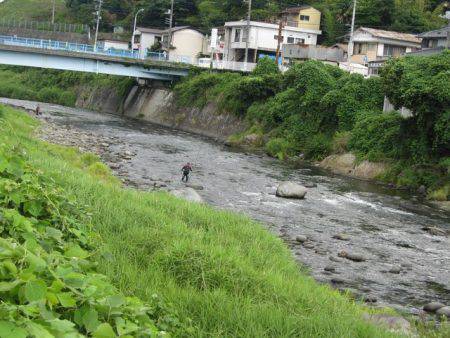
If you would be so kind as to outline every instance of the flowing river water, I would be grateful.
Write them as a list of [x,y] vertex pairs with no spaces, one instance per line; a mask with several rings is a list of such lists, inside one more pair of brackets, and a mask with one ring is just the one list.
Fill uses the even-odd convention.
[[[203,137],[116,116],[45,104],[40,105],[47,119],[58,126],[95,135],[111,141],[103,157],[106,162],[117,162],[120,158],[120,169],[116,166],[116,173],[126,178],[129,183],[143,190],[151,189],[156,182],[165,182],[169,189],[178,189],[183,186],[180,180],[180,168],[186,161],[194,164],[192,183],[205,187],[199,193],[208,203],[218,208],[241,212],[263,223],[271,231],[282,238],[290,248],[296,260],[308,268],[315,279],[342,289],[347,289],[361,298],[376,305],[387,305],[413,313],[424,304],[431,301],[439,301],[450,306],[450,241],[448,236],[434,236],[423,230],[424,225],[450,230],[450,215],[422,203],[412,196],[374,184],[332,175],[313,166],[293,167],[264,156],[234,151]],[[278,184],[285,180],[318,185],[309,189],[305,200],[291,200],[276,198],[275,193]],[[342,250],[362,255],[366,260],[362,262],[354,262],[337,256]],[[34,109],[36,103],[3,99],[3,102]],[[309,239],[303,244],[296,240],[297,236],[305,236]],[[134,154],[129,158],[119,157],[125,152]],[[337,234],[345,234],[341,239],[335,238]]]

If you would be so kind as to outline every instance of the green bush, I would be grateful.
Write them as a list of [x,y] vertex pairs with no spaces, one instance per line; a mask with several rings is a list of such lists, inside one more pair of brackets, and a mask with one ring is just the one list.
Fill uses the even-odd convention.
[[281,160],[285,159],[288,155],[292,154],[292,146],[289,141],[283,138],[275,138],[268,141],[265,147],[266,151],[270,156],[275,157]]
[[303,148],[304,152],[306,158],[316,160],[321,160],[330,154],[332,149],[332,143],[330,137],[321,133],[317,133],[319,134],[312,135],[305,143]]
[[275,75],[280,73],[280,71],[277,64],[276,65],[276,61],[266,56],[260,59],[259,59],[257,64],[255,68],[252,73],[253,76]]
[[353,130],[349,144],[349,148],[366,157],[370,160],[375,161],[384,160],[390,158],[399,158],[402,151],[403,135],[401,125],[403,118],[396,112],[386,114],[380,114],[376,115],[369,113],[357,121]]
[[351,132],[346,131],[348,132],[336,132],[333,138],[332,143],[332,149],[333,153],[340,154],[346,153],[349,150],[348,145],[350,141],[351,136]]

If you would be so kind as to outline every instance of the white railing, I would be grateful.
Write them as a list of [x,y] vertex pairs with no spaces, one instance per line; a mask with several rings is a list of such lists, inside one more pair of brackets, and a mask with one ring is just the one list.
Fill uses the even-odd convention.
[[203,58],[198,60],[198,66],[204,68],[208,68],[225,70],[238,71],[248,72],[253,71],[256,66],[256,63],[246,62],[248,63],[242,62],[232,61],[216,60],[212,61],[208,58]]

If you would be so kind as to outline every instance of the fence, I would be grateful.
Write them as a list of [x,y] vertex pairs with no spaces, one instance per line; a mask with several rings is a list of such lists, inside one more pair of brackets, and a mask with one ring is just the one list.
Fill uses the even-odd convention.
[[110,49],[106,50],[98,48],[94,48],[94,45],[83,44],[41,39],[23,38],[7,36],[0,36],[0,44],[45,49],[57,50],[82,53],[97,54],[118,57],[138,59],[140,54],[136,51],[123,50],[115,49]]
[[0,27],[13,28],[17,28],[35,30],[50,31],[68,33],[81,33],[81,34],[89,32],[89,26],[84,24],[61,23],[57,23],[34,21],[25,21],[17,20],[13,18],[0,18]]
[[249,72],[253,70],[256,66],[256,63],[247,62],[247,63],[243,62],[231,61],[217,60],[211,61],[211,59],[209,58],[203,58],[198,60],[198,66],[204,68],[209,68],[225,70],[240,71],[245,71]]

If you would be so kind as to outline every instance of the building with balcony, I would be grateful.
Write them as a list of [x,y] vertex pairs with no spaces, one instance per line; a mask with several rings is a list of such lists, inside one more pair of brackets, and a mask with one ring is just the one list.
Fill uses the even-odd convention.
[[447,46],[448,36],[450,33],[450,26],[446,26],[446,27],[440,29],[427,32],[426,32],[419,34],[419,38],[422,38],[422,48],[426,49],[430,49],[445,48],[450,46]]
[[[260,57],[265,55],[272,56],[276,53],[278,42],[279,24],[251,21],[249,28],[249,34],[248,46],[249,50],[247,62],[255,63]],[[223,60],[230,61],[244,62],[247,37],[247,22],[243,20],[241,21],[226,22],[224,27],[223,48]],[[296,27],[285,25],[282,30],[280,51],[284,43],[293,44],[317,45],[317,38],[322,32],[318,29]]]
[[282,18],[286,25],[286,26],[290,26],[317,31],[320,30],[321,16],[321,12],[314,8],[308,5],[301,6],[293,7],[285,9],[282,13]]
[[383,60],[392,57],[396,57],[419,50],[421,47],[421,38],[412,34],[395,32],[363,27],[359,27],[354,33],[353,43],[354,41],[353,53],[350,58],[350,62],[365,65],[372,61]]

